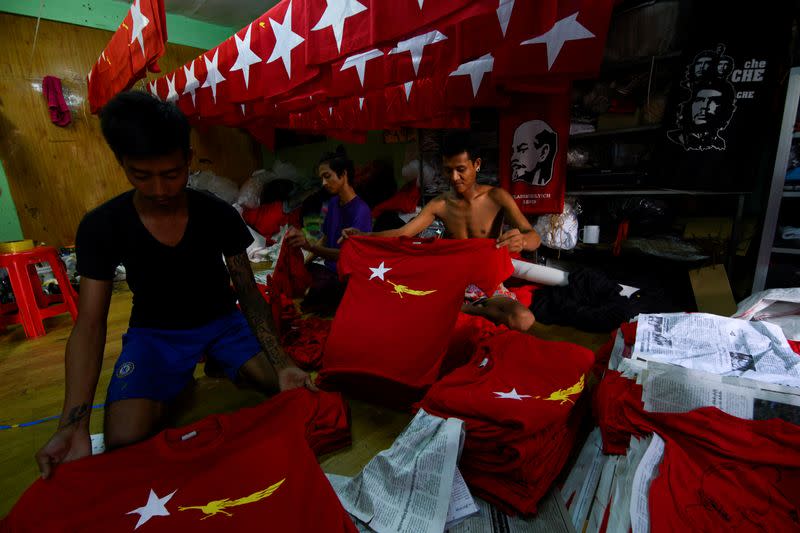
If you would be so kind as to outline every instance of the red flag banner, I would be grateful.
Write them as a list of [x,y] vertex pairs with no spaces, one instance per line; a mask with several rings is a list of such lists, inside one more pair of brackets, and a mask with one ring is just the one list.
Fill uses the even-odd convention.
[[116,94],[132,87],[136,81],[145,77],[147,71],[160,72],[157,61],[165,52],[167,37],[166,20],[163,0],[135,0],[127,14],[103,51],[87,77],[88,87],[88,96],[91,112],[96,113]]
[[508,109],[501,111],[499,136],[500,152],[500,185],[510,192],[523,212],[527,214],[561,213],[564,205],[567,143],[569,132],[569,93],[565,91],[559,94],[535,95],[516,95]]

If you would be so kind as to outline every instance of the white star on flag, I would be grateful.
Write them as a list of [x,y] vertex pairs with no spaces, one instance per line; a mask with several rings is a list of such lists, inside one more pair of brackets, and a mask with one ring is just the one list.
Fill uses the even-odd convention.
[[276,39],[276,43],[274,48],[270,57],[266,62],[271,63],[280,58],[283,62],[288,77],[291,79],[291,54],[292,50],[304,42],[304,38],[292,31],[292,3],[290,2],[282,23],[280,23],[270,18],[270,24]]
[[493,63],[494,59],[491,54],[487,54],[477,59],[463,64],[462,64],[454,71],[449,76],[469,75],[470,77],[474,97],[476,97],[483,78],[484,74],[493,70]]
[[425,46],[446,40],[446,36],[437,30],[435,30],[424,34],[419,35],[403,41],[398,42],[397,46],[390,51],[389,54],[398,54],[408,51],[411,55],[413,68],[416,76],[418,73],[419,65],[422,58]]
[[143,39],[143,31],[150,22],[148,18],[141,13],[140,0],[135,0],[131,7],[130,11],[133,25],[131,32],[131,40],[130,44],[138,40],[143,54],[146,57],[145,49]]
[[166,98],[166,102],[173,102],[178,99],[179,95],[178,96],[175,86],[175,82],[176,76],[174,73],[171,80],[169,76],[166,77],[168,88],[168,94]]
[[496,11],[503,35],[505,37],[513,9],[514,8],[515,0],[499,0],[499,4]]
[[364,97],[358,97],[359,103],[359,109],[362,110],[363,110],[363,106],[365,99]]
[[134,529],[138,529],[142,525],[155,516],[169,516],[170,514],[165,505],[174,495],[177,491],[177,489],[168,495],[162,498],[159,498],[152,488],[149,494],[147,503],[145,505],[125,514],[139,514],[140,517]]
[[211,87],[214,102],[216,105],[216,95],[217,85],[226,80],[218,68],[218,54],[219,50],[215,49],[211,62],[206,55],[203,56],[207,70],[207,75],[202,87],[203,88]]
[[373,272],[369,279],[371,280],[377,277],[385,282],[384,275],[393,268],[386,268],[384,262],[381,262],[377,268],[368,267]]
[[149,92],[154,96],[160,100],[160,98],[157,89],[157,79],[150,82],[149,81],[148,88]]
[[424,2],[426,0],[418,0],[418,3],[420,10],[423,8]]
[[545,43],[547,47],[548,66],[548,70],[550,70],[566,41],[586,39],[595,37],[595,35],[577,21],[578,12],[558,21],[553,26],[548,32],[534,38],[521,42],[522,45]]
[[411,100],[410,99],[410,93],[413,86],[413,81],[410,81],[403,84],[404,86],[404,91],[407,101]]
[[194,71],[195,63],[193,59],[190,63],[190,67],[188,69],[185,65],[183,67],[186,79],[186,84],[182,94],[184,95],[189,94],[191,95],[193,105],[195,105],[195,101],[196,97],[195,92],[200,86],[199,82],[195,76]]
[[237,58],[234,64],[230,69],[230,72],[241,70],[244,77],[245,87],[248,88],[249,82],[249,74],[250,66],[260,62],[261,58],[252,51],[251,46],[251,36],[252,24],[250,24],[243,40],[236,34],[234,34],[235,42],[237,50]]
[[522,400],[524,398],[530,398],[530,395],[519,395],[514,387],[510,392],[494,392],[497,396],[497,398],[504,399]]
[[355,67],[358,75],[361,86],[363,87],[364,83],[366,62],[372,59],[383,56],[383,52],[377,48],[366,52],[360,53],[346,58],[340,70],[342,72],[347,69]]
[[341,53],[341,44],[343,36],[343,30],[346,19],[367,10],[367,7],[356,0],[326,0],[327,6],[321,18],[310,31],[318,31],[331,26],[337,46],[337,50]]

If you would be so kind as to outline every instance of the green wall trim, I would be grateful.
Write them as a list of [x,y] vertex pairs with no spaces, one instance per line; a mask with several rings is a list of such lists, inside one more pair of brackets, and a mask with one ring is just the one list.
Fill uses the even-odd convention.
[[7,179],[1,161],[0,164],[0,242],[23,240],[23,235],[19,220],[17,211],[12,197]]
[[[114,0],[0,0],[0,11],[61,22],[112,31],[116,31],[130,7],[130,3]],[[169,42],[208,50],[218,45],[239,29],[196,20],[185,16],[167,13],[167,26]]]

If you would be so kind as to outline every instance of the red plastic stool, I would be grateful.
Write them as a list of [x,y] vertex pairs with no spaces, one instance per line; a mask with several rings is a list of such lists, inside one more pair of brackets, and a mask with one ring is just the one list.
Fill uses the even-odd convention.
[[[72,288],[62,262],[58,256],[55,248],[43,246],[28,250],[14,253],[0,254],[0,268],[7,269],[11,286],[16,302],[16,312],[0,315],[0,329],[9,325],[21,323],[27,337],[32,338],[46,334],[42,319],[66,313],[70,314],[74,323],[77,316],[76,294]],[[34,265],[38,263],[48,263],[51,267],[55,278],[62,293],[60,298],[44,294]],[[12,306],[7,303],[0,312],[9,311]],[[60,299],[61,303],[49,304]]]

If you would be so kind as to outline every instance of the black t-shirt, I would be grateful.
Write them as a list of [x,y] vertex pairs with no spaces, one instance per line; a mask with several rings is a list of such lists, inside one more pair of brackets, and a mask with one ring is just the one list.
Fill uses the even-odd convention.
[[188,189],[188,223],[182,240],[174,247],[166,246],[155,239],[141,221],[133,203],[133,190],[117,196],[86,214],[79,226],[76,238],[77,269],[80,276],[100,280],[113,280],[117,264],[125,265],[128,285],[133,293],[133,306],[129,326],[163,329],[186,329],[198,327],[235,310],[235,297],[230,285],[230,277],[222,258],[243,253],[254,240],[241,217],[233,207],[206,193]]

